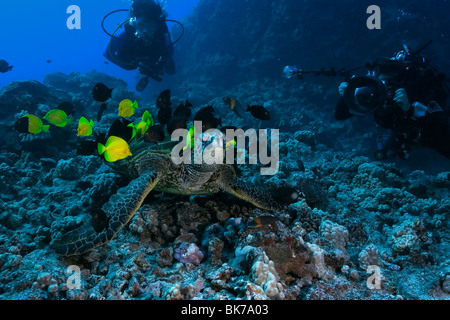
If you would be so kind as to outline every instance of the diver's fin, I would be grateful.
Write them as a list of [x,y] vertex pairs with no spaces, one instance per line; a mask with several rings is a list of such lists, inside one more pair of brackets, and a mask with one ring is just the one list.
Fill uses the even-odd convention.
[[127,186],[118,190],[103,207],[102,210],[106,213],[107,221],[105,228],[99,232],[95,231],[94,227],[89,223],[62,236],[62,238],[54,241],[51,246],[58,253],[65,256],[81,254],[106,243],[112,239],[131,219],[139,208],[146,197],[155,186],[159,180],[159,176],[156,172],[150,171],[142,174]]
[[149,77],[148,76],[144,76],[146,77],[141,78],[137,85],[136,84],[136,89],[138,92],[142,92],[146,87],[147,86],[149,81]]

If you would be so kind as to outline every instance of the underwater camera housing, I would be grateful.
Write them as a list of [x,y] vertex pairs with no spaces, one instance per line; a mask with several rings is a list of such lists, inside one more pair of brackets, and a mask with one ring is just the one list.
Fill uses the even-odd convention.
[[381,107],[386,103],[388,96],[388,89],[383,81],[374,76],[366,76],[358,77],[356,76],[351,78],[345,91],[343,98],[348,107],[351,114],[356,116],[360,116],[374,113],[377,109]]
[[415,52],[411,52],[407,45],[403,45],[404,49],[400,51],[392,58],[381,58],[372,63],[366,63],[365,67],[368,71],[366,76],[353,76],[348,82],[348,86],[343,96],[344,100],[349,108],[350,113],[356,116],[371,114],[386,103],[391,103],[395,92],[398,88],[387,86],[383,79],[388,79],[396,77],[406,70],[417,68],[426,68],[428,65],[427,61],[418,53],[432,42],[429,42],[419,50]]

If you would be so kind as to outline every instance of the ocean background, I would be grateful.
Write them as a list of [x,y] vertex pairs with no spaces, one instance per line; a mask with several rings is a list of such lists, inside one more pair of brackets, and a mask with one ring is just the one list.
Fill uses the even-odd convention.
[[[14,67],[11,72],[0,73],[0,300],[412,300],[450,300],[450,159],[424,146],[413,147],[408,161],[392,155],[380,161],[374,158],[379,134],[372,116],[336,121],[333,113],[340,98],[338,87],[344,78],[306,75],[301,79],[283,77],[284,66],[294,65],[307,70],[346,70],[362,66],[380,57],[392,57],[406,45],[415,50],[432,41],[421,53],[442,72],[450,76],[450,0],[377,0],[166,0],[161,3],[169,18],[181,21],[185,34],[175,45],[176,74],[164,76],[162,82],[151,81],[142,93],[134,89],[140,77],[137,70],[125,71],[103,57],[109,39],[101,27],[101,19],[111,11],[131,7],[128,0],[24,0],[0,1],[0,57]],[[109,224],[102,207],[128,195],[129,177],[114,171],[96,151],[97,140],[93,136],[77,137],[77,122],[82,116],[93,120],[96,134],[106,134],[118,117],[118,106],[125,99],[136,100],[139,106],[128,119],[137,125],[146,110],[158,123],[158,96],[169,88],[172,108],[191,102],[191,112],[186,128],[198,111],[212,106],[221,126],[279,130],[279,171],[273,177],[260,175],[261,164],[236,166],[237,179],[250,190],[264,188],[264,199],[289,199],[282,210],[266,210],[226,192],[196,196],[186,196],[153,190],[128,222],[111,241],[86,253],[67,257],[56,252],[54,245],[64,235],[84,225],[98,228]],[[74,104],[73,123],[37,134],[17,133],[14,125],[25,113],[42,117],[64,101]],[[76,5],[81,8],[81,30],[67,30],[67,6]],[[381,30],[367,29],[367,8],[374,4],[381,8]],[[113,90],[100,116],[102,102],[94,100],[92,90],[99,81]],[[270,120],[262,120],[245,111],[248,105],[259,105],[270,113]],[[122,12],[110,16],[104,25],[110,33],[128,16]],[[73,289],[68,280],[73,266],[80,267],[81,286]],[[245,110],[241,118],[224,101],[224,97],[234,97]],[[76,150],[85,141],[94,143],[94,150],[86,156]],[[180,27],[168,22],[173,41],[180,33]],[[300,197],[293,199],[288,191],[294,188]],[[354,75],[365,75],[365,67],[355,70]]]

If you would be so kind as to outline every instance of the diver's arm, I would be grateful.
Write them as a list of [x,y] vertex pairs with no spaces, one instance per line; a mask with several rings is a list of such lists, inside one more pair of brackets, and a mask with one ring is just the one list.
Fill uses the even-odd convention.
[[121,62],[120,58],[117,55],[109,53],[107,49],[104,54],[104,57],[116,65],[126,70],[134,70],[138,68],[137,64],[134,64],[125,62]]
[[405,90],[403,89],[398,89],[393,99],[396,104],[403,112],[405,117],[410,118],[414,120],[418,120],[420,118],[425,117],[428,113],[432,113],[438,111],[442,111],[442,109],[438,103],[433,100],[429,101],[428,106],[418,101],[414,101],[413,103],[410,103]]
[[336,106],[335,111],[335,119],[338,120],[346,120],[354,116],[354,115],[351,114],[348,107],[343,98],[342,97]]
[[130,57],[127,57],[124,49],[131,44],[127,37],[127,31],[123,31],[115,38],[111,38],[105,51],[103,55],[107,59],[118,66],[126,70],[133,70],[138,68],[138,64],[135,60]]
[[405,89],[402,88],[395,90],[395,94],[393,99],[396,104],[402,111],[406,113],[410,110],[411,106],[407,95]]
[[343,82],[341,83],[340,84],[338,90],[340,95],[343,97],[346,89],[347,89],[348,85],[348,82]]
[[338,120],[346,120],[354,116],[350,113],[350,112],[348,107],[343,98],[345,91],[346,90],[348,86],[348,82],[342,82],[339,86],[338,91],[342,98],[341,98],[336,106],[335,111],[335,119]]

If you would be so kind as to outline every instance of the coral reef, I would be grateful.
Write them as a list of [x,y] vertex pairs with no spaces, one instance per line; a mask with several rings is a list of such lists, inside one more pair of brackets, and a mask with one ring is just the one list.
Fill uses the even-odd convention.
[[[449,296],[448,263],[448,213],[450,209],[450,197],[448,191],[448,171],[432,176],[423,171],[404,172],[390,162],[374,162],[370,158],[336,150],[320,143],[312,123],[309,128],[291,133],[282,132],[280,136],[280,169],[277,175],[267,178],[258,175],[259,166],[239,165],[241,180],[272,185],[287,184],[298,189],[302,196],[285,211],[276,212],[277,221],[258,228],[250,228],[247,223],[264,212],[247,203],[225,195],[186,197],[152,193],[126,227],[108,244],[83,255],[67,258],[56,255],[48,246],[53,240],[91,219],[94,225],[101,220],[101,208],[107,199],[128,181],[114,172],[96,156],[76,156],[61,149],[51,158],[32,151],[16,154],[6,150],[1,153],[0,177],[2,184],[0,207],[0,296],[5,299],[325,299],[441,299]],[[68,266],[80,267],[81,286],[74,289],[68,283]],[[377,279],[380,289],[369,289],[367,282],[377,269]],[[412,289],[419,280],[418,274],[426,267],[435,271],[425,273],[419,289]],[[113,118],[106,112],[104,123]]]
[[284,297],[282,284],[279,281],[279,277],[274,266],[274,262],[270,260],[264,252],[263,252],[258,259],[258,260],[254,262],[251,268],[251,276],[256,285],[259,285],[268,298],[275,299],[283,299]]
[[198,248],[195,243],[190,243],[183,242],[176,250],[175,248],[175,253],[174,258],[183,263],[189,263],[198,266],[205,255]]

